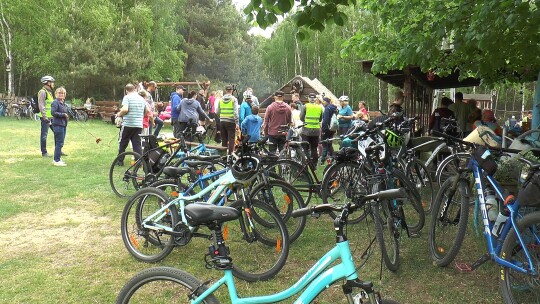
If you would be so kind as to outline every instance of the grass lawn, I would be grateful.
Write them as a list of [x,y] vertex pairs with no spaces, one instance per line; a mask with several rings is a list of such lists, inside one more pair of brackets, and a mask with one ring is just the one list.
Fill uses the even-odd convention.
[[[39,146],[40,127],[38,122],[27,120],[18,121],[8,117],[0,117],[0,124],[0,232],[0,303],[113,303],[118,292],[125,282],[139,271],[152,266],[137,261],[125,250],[120,234],[120,217],[125,201],[112,194],[108,180],[109,167],[117,152],[117,128],[98,120],[81,123],[71,121],[68,126],[65,148],[67,167],[53,167],[51,158],[41,158]],[[452,268],[438,268],[432,265],[427,246],[427,226],[419,239],[403,239],[401,249],[401,268],[396,274],[384,269],[380,280],[380,254],[376,248],[365,262],[359,273],[363,279],[372,280],[385,297],[404,303],[498,303],[502,301],[498,286],[498,269],[493,263],[487,263],[473,273],[460,273]],[[335,236],[331,221],[325,217],[309,219],[303,235],[292,246],[288,262],[276,278],[268,282],[252,283],[237,282],[240,295],[253,295],[279,291],[292,284],[333,245]],[[208,240],[194,239],[189,245],[175,249],[171,255],[158,264],[182,268],[203,280],[221,276],[219,271],[204,269],[203,257],[209,244]],[[372,222],[363,225],[349,226],[349,236],[355,255],[359,257],[374,234]],[[471,227],[460,256],[461,261],[472,262],[486,252],[483,238],[475,235]],[[339,285],[331,287],[319,303],[342,303],[339,297],[334,298],[341,290]],[[51,155],[54,150],[53,135],[50,131],[47,149]],[[96,145],[96,136],[103,140]]]

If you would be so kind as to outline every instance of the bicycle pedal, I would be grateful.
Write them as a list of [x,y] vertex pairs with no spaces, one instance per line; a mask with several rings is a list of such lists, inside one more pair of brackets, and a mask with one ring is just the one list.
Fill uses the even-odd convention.
[[471,264],[462,262],[455,262],[455,268],[459,271],[463,273],[469,273],[473,271]]

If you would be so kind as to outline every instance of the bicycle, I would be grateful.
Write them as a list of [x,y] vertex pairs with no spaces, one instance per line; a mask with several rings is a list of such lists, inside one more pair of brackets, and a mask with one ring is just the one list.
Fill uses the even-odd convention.
[[[186,155],[199,155],[198,160],[213,160],[222,157],[202,155],[207,152],[206,145],[202,142],[198,145],[189,149],[184,140],[184,135],[193,130],[187,128],[183,133],[180,139],[171,140],[159,146],[156,137],[152,135],[141,135],[143,142],[143,156],[133,151],[127,151],[120,154],[113,160],[109,172],[109,182],[114,193],[120,197],[130,197],[134,192],[155,182],[162,176],[164,168],[168,166],[180,166],[185,159],[186,161]],[[124,159],[129,160],[129,166],[124,168]],[[217,170],[214,166],[210,170]],[[195,131],[195,136],[200,135]],[[221,163],[219,166],[223,167]]]
[[[340,280],[347,281],[341,286],[348,303],[364,303],[363,300],[368,299],[370,303],[397,303],[390,300],[382,300],[380,294],[374,291],[372,282],[362,281],[359,277],[358,268],[355,267],[345,228],[350,214],[360,207],[356,204],[349,204],[342,206],[324,204],[294,211],[293,216],[318,215],[332,211],[342,213],[333,221],[336,234],[336,245],[328,252],[292,286],[281,292],[269,295],[244,298],[238,296],[232,272],[234,264],[222,232],[222,225],[227,221],[233,220],[239,216],[239,211],[229,208],[226,212],[227,218],[223,219],[216,216],[208,218],[204,222],[213,232],[215,236],[215,242],[210,246],[205,258],[207,269],[213,268],[224,272],[223,277],[209,287],[210,281],[202,282],[189,273],[177,269],[166,267],[158,267],[145,270],[133,277],[122,289],[117,298],[116,304],[137,303],[146,303],[158,299],[163,303],[177,301],[193,303],[220,303],[213,294],[220,286],[227,284],[230,303],[272,303],[285,300],[295,295],[300,294],[294,303],[310,303],[331,285]],[[367,195],[360,200],[361,204],[371,200],[388,199],[394,199],[400,197],[405,193],[400,189],[394,189]],[[201,215],[189,205],[184,208],[194,216],[190,219],[195,223],[202,223]],[[226,213],[224,207],[213,207],[221,213]],[[358,289],[362,291],[353,295],[353,289]],[[339,259],[339,264],[332,265]]]
[[[436,135],[460,142],[473,148],[473,154],[466,168],[460,167],[457,174],[443,183],[434,203],[429,238],[429,248],[432,258],[437,266],[443,267],[449,265],[455,258],[460,250],[468,223],[471,196],[470,175],[472,171],[477,194],[488,252],[471,265],[463,263],[455,265],[460,269],[468,271],[473,271],[487,261],[491,260],[500,266],[500,272],[499,281],[503,298],[506,303],[537,303],[540,298],[540,291],[538,283],[540,279],[540,212],[525,213],[520,202],[523,198],[510,195],[501,187],[493,176],[497,168],[491,151],[497,151],[501,153],[519,153],[519,150],[499,148],[493,149],[465,142],[441,133]],[[487,204],[489,191],[499,210],[495,223],[491,221]],[[527,180],[536,175],[540,170],[540,164],[535,164],[520,156],[518,160],[526,164],[530,169]],[[491,209],[497,207],[490,205]],[[534,197],[529,199],[534,201]]]
[[67,112],[70,117],[70,119],[75,120],[79,122],[85,122],[87,121],[89,117],[87,112],[85,110],[78,108],[80,109],[73,108],[70,104],[66,104]]
[[[235,167],[238,162],[244,162],[246,158],[237,159],[231,169],[198,193],[191,195],[188,190],[172,200],[163,190],[152,188],[144,188],[138,191],[128,202],[124,208],[121,219],[121,226],[122,238],[129,253],[139,260],[146,262],[156,262],[166,257],[174,247],[187,245],[193,237],[210,237],[198,232],[199,225],[190,224],[191,214],[185,211],[187,207],[192,204],[200,205],[200,210],[205,209],[208,216],[212,216],[211,205],[225,205],[231,193],[238,193],[240,198],[232,202],[230,206],[239,210],[242,216],[238,221],[229,222],[225,233],[232,247],[239,251],[248,251],[245,255],[249,259],[240,259],[233,270],[234,275],[247,281],[267,280],[275,275],[284,265],[287,259],[290,242],[287,228],[280,215],[268,204],[252,198],[244,192],[244,184],[251,182],[258,170],[236,173]],[[250,173],[249,180],[238,179],[246,177],[241,173]],[[206,194],[211,194],[207,200],[203,199]]]
[[21,102],[12,104],[12,109],[13,117],[14,115],[18,121],[22,118],[24,118],[33,119],[34,115],[33,109],[32,108],[28,100],[24,99]]

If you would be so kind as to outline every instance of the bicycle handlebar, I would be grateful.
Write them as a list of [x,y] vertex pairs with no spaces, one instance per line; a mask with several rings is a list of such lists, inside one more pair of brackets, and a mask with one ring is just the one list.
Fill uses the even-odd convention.
[[341,212],[345,208],[349,208],[350,211],[356,210],[362,206],[366,202],[372,200],[387,200],[398,199],[407,197],[407,191],[403,188],[394,189],[386,190],[367,195],[361,198],[359,203],[352,205],[339,206],[331,204],[323,204],[315,206],[299,209],[292,212],[292,217],[299,217],[308,215],[312,214],[316,214],[334,212]]

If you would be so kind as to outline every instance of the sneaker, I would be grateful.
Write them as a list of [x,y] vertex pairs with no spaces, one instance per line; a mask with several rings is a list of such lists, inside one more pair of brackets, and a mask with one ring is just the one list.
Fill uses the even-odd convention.
[[57,162],[55,161],[53,161],[53,165],[56,166],[64,167],[68,165],[67,164],[61,160]]
[[41,157],[48,158],[52,156],[47,153],[45,153],[41,155],[43,156]]

